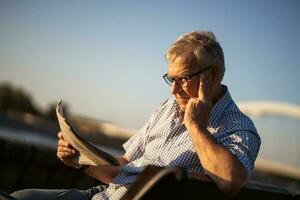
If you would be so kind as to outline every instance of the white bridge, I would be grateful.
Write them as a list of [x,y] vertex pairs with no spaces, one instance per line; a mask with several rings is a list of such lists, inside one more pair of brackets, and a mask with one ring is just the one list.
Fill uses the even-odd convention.
[[[298,105],[287,103],[267,101],[248,101],[246,102],[238,102],[238,106],[247,116],[252,117],[262,117],[270,115],[275,115],[287,117],[299,120],[300,123],[300,106]],[[271,160],[262,159],[258,159],[256,162],[255,167],[257,170],[270,173],[293,178],[300,179],[300,170],[299,166],[287,164],[283,162]],[[300,147],[300,140],[299,142],[299,149]],[[300,133],[300,129],[298,132]]]

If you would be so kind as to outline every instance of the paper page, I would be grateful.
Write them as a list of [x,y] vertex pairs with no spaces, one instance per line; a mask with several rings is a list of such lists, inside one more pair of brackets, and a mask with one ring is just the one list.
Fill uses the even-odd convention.
[[103,166],[114,165],[119,165],[118,160],[117,162],[116,158],[100,149],[95,145],[89,142],[80,136],[69,124],[65,118],[63,113],[63,109],[61,104],[61,100],[57,103],[56,112],[58,120],[64,139],[68,142],[79,152],[79,156],[75,159],[75,163],[76,162],[83,165]]

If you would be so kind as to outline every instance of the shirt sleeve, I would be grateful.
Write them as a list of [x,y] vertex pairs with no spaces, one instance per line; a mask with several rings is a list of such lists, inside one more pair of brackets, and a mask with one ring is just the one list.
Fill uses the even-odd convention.
[[220,142],[221,143],[232,153],[236,156],[241,163],[246,168],[248,172],[248,176],[250,176],[254,168],[254,163],[258,154],[259,149],[261,144],[260,138],[256,132],[254,132],[246,130],[240,130],[238,131],[232,132],[227,134],[226,135],[221,137]]
[[145,143],[146,139],[145,141],[148,125],[149,127],[149,122],[147,122],[143,127],[128,140],[123,144],[123,147],[125,151],[125,155],[127,158],[129,162],[130,162],[141,157],[144,152]]

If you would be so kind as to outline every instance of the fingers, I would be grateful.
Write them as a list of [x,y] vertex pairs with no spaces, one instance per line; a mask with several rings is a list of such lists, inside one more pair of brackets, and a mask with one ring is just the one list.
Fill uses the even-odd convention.
[[59,139],[58,142],[58,146],[63,146],[69,148],[74,149],[71,145],[71,144],[62,139]]
[[57,135],[58,139],[57,153],[57,157],[65,164],[70,167],[73,167],[78,169],[82,166],[80,164],[76,163],[73,159],[77,157],[79,153],[78,152],[77,150],[72,147],[70,143],[66,142],[63,137],[63,133],[61,132],[60,131]]
[[63,152],[67,154],[74,155],[78,154],[77,153],[75,149],[70,148],[63,146],[61,146],[61,145],[57,147],[57,151],[59,152]]
[[63,139],[63,133],[60,131],[57,135],[58,139]]
[[63,159],[69,158],[73,158],[77,156],[77,152],[73,149],[70,149],[62,146],[58,146],[57,149],[57,157],[62,160]]
[[212,101],[210,85],[209,86],[209,82],[204,75],[201,74],[200,77],[198,92],[198,98],[204,102],[210,102]]
[[62,160],[66,158],[73,158],[77,156],[78,152],[72,147],[70,143],[66,142],[63,138],[62,132],[59,132],[58,135],[59,140],[58,138],[57,155],[57,157]]
[[64,140],[62,133],[63,132],[59,132],[58,135],[58,146],[60,146],[65,147],[69,149],[74,150],[75,154],[76,152],[76,151],[72,146],[71,144]]
[[58,146],[57,153],[57,157],[64,163],[68,166],[77,168],[80,166],[72,159],[76,158],[77,154],[74,154],[74,152],[70,152],[69,149],[65,148],[60,146],[59,148]]
[[75,157],[78,153],[70,144],[65,141],[61,139],[58,142],[57,152],[62,154],[61,155],[64,157]]

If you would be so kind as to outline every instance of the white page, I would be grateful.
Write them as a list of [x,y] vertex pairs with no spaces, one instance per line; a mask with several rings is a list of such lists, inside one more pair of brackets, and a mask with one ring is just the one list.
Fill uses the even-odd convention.
[[75,148],[79,153],[79,155],[75,160],[76,163],[84,165],[102,166],[115,165],[119,165],[118,161],[111,155],[98,148],[97,146],[89,142],[83,138],[70,126],[65,118],[63,113],[63,109],[61,104],[62,100],[59,100],[59,101],[56,108],[56,112],[58,120],[61,130],[63,134],[63,138]]

